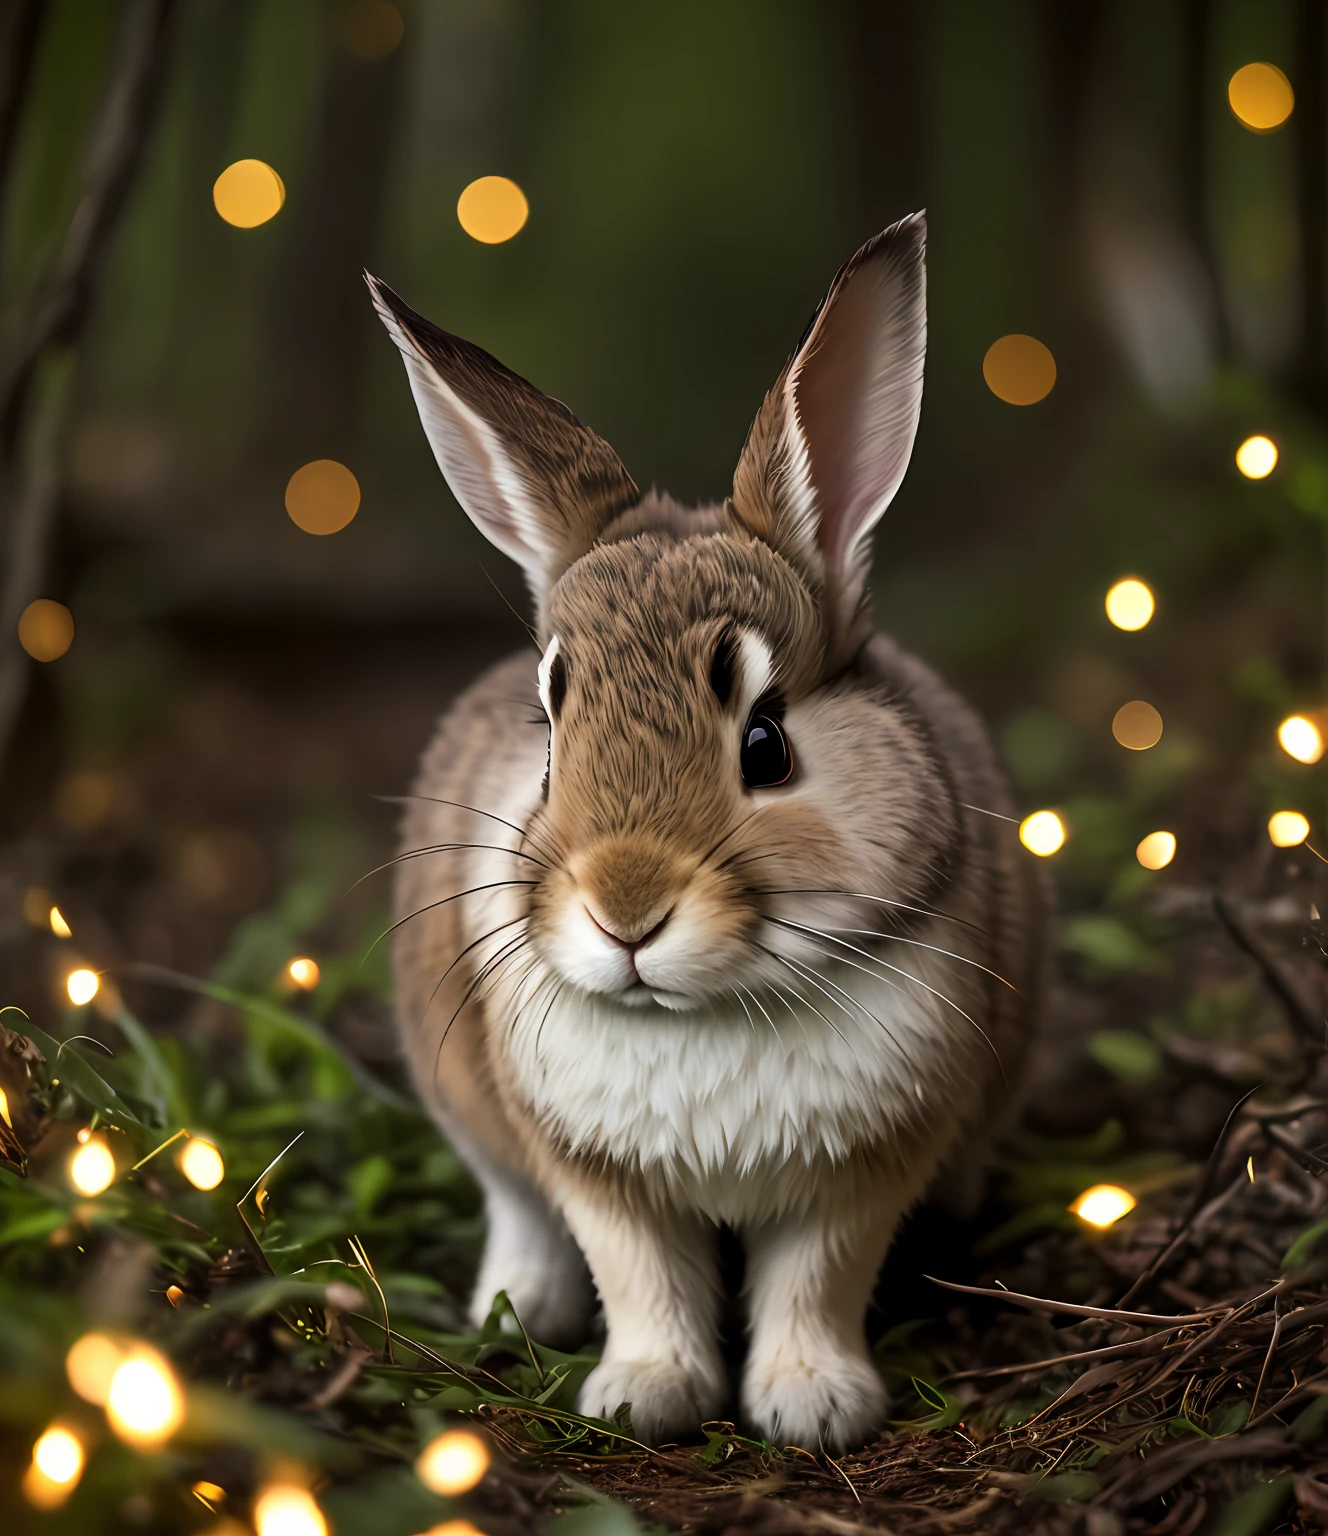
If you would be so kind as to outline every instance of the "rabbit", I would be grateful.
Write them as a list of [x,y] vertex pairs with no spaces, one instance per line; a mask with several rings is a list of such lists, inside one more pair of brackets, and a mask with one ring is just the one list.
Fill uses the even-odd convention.
[[443,715],[406,804],[395,888],[394,962],[400,1035],[420,1095],[484,1191],[488,1232],[470,1314],[478,1326],[501,1290],[535,1339],[570,1346],[584,1339],[598,1295],[607,1339],[579,1395],[582,1413],[608,1419],[628,1406],[634,1434],[654,1444],[690,1435],[730,1405],[719,1323],[718,1228],[726,1223],[744,1244],[748,1344],[740,1384],[741,1420],[770,1441],[838,1452],[866,1441],[888,1409],[866,1340],[866,1310],[898,1223],[947,1165],[963,1167],[1011,1100],[1043,990],[1048,902],[1037,864],[1017,846],[1010,793],[979,717],[927,667],[874,628],[867,584],[873,531],[902,482],[919,421],[925,352],[925,215],[915,214],[872,238],[845,264],[755,418],[724,502],[692,509],[637,486],[612,449],[568,410],[472,344],[438,329],[367,273],[374,305],[400,351],[424,429],[451,491],[482,532],[523,568],[533,601],[535,645],[490,669]]

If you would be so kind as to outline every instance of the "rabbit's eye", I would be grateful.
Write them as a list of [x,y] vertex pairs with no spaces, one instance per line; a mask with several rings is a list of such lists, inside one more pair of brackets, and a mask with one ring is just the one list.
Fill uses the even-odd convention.
[[774,713],[757,712],[750,717],[745,728],[740,757],[740,764],[744,784],[749,788],[775,787],[786,783],[793,774],[793,760],[791,746],[781,722]]

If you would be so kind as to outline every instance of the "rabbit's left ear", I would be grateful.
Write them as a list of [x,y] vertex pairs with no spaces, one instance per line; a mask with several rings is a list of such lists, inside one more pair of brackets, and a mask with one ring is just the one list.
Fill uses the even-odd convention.
[[739,525],[783,555],[823,590],[832,659],[844,660],[864,636],[871,532],[898,490],[909,461],[920,414],[926,341],[925,284],[925,216],[918,212],[870,240],[842,267],[803,339],[756,416],[735,474],[731,513]]
[[549,397],[475,345],[442,330],[409,308],[385,283],[365,273],[375,307],[401,353],[421,420],[437,461],[461,507],[492,542],[522,566],[541,613],[549,590],[570,565],[587,552],[611,518],[640,500],[639,490],[611,447],[560,402]]

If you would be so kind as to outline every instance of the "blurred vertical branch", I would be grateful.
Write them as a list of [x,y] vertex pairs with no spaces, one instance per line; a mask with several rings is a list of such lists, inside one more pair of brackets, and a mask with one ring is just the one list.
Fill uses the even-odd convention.
[[[40,593],[59,494],[59,463],[79,343],[85,331],[114,231],[143,159],[162,93],[169,31],[177,0],[131,0],[126,8],[103,102],[88,139],[83,187],[61,246],[21,328],[12,355],[0,364],[0,513],[4,518],[5,559],[0,599],[0,765],[4,760],[26,691],[29,663],[14,638],[22,610]],[[13,110],[13,122],[0,121],[0,171],[8,171],[19,112],[33,68],[38,20],[18,14],[10,35],[27,46],[22,57],[6,57],[0,76],[0,113]],[[10,11],[40,10],[21,2]]]
[[47,0],[10,0],[0,11],[0,231],[3,227],[5,203],[3,199],[23,111],[32,78],[32,65],[47,8]]
[[1302,298],[1299,358],[1295,360],[1299,385],[1313,406],[1323,406],[1328,386],[1325,350],[1328,345],[1328,78],[1328,9],[1323,0],[1299,0],[1296,14],[1294,55],[1299,65],[1295,82],[1297,109],[1292,119],[1296,136],[1296,168],[1298,188]]

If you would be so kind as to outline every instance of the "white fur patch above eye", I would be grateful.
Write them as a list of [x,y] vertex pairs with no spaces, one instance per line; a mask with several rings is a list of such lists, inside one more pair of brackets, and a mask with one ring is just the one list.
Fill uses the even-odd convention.
[[776,671],[772,649],[757,631],[742,627],[738,632],[738,650],[740,665],[738,694],[740,715],[744,716],[775,681]]
[[553,719],[549,684],[551,668],[554,660],[560,652],[560,640],[556,634],[550,641],[540,661],[537,672],[539,697],[551,723]]

